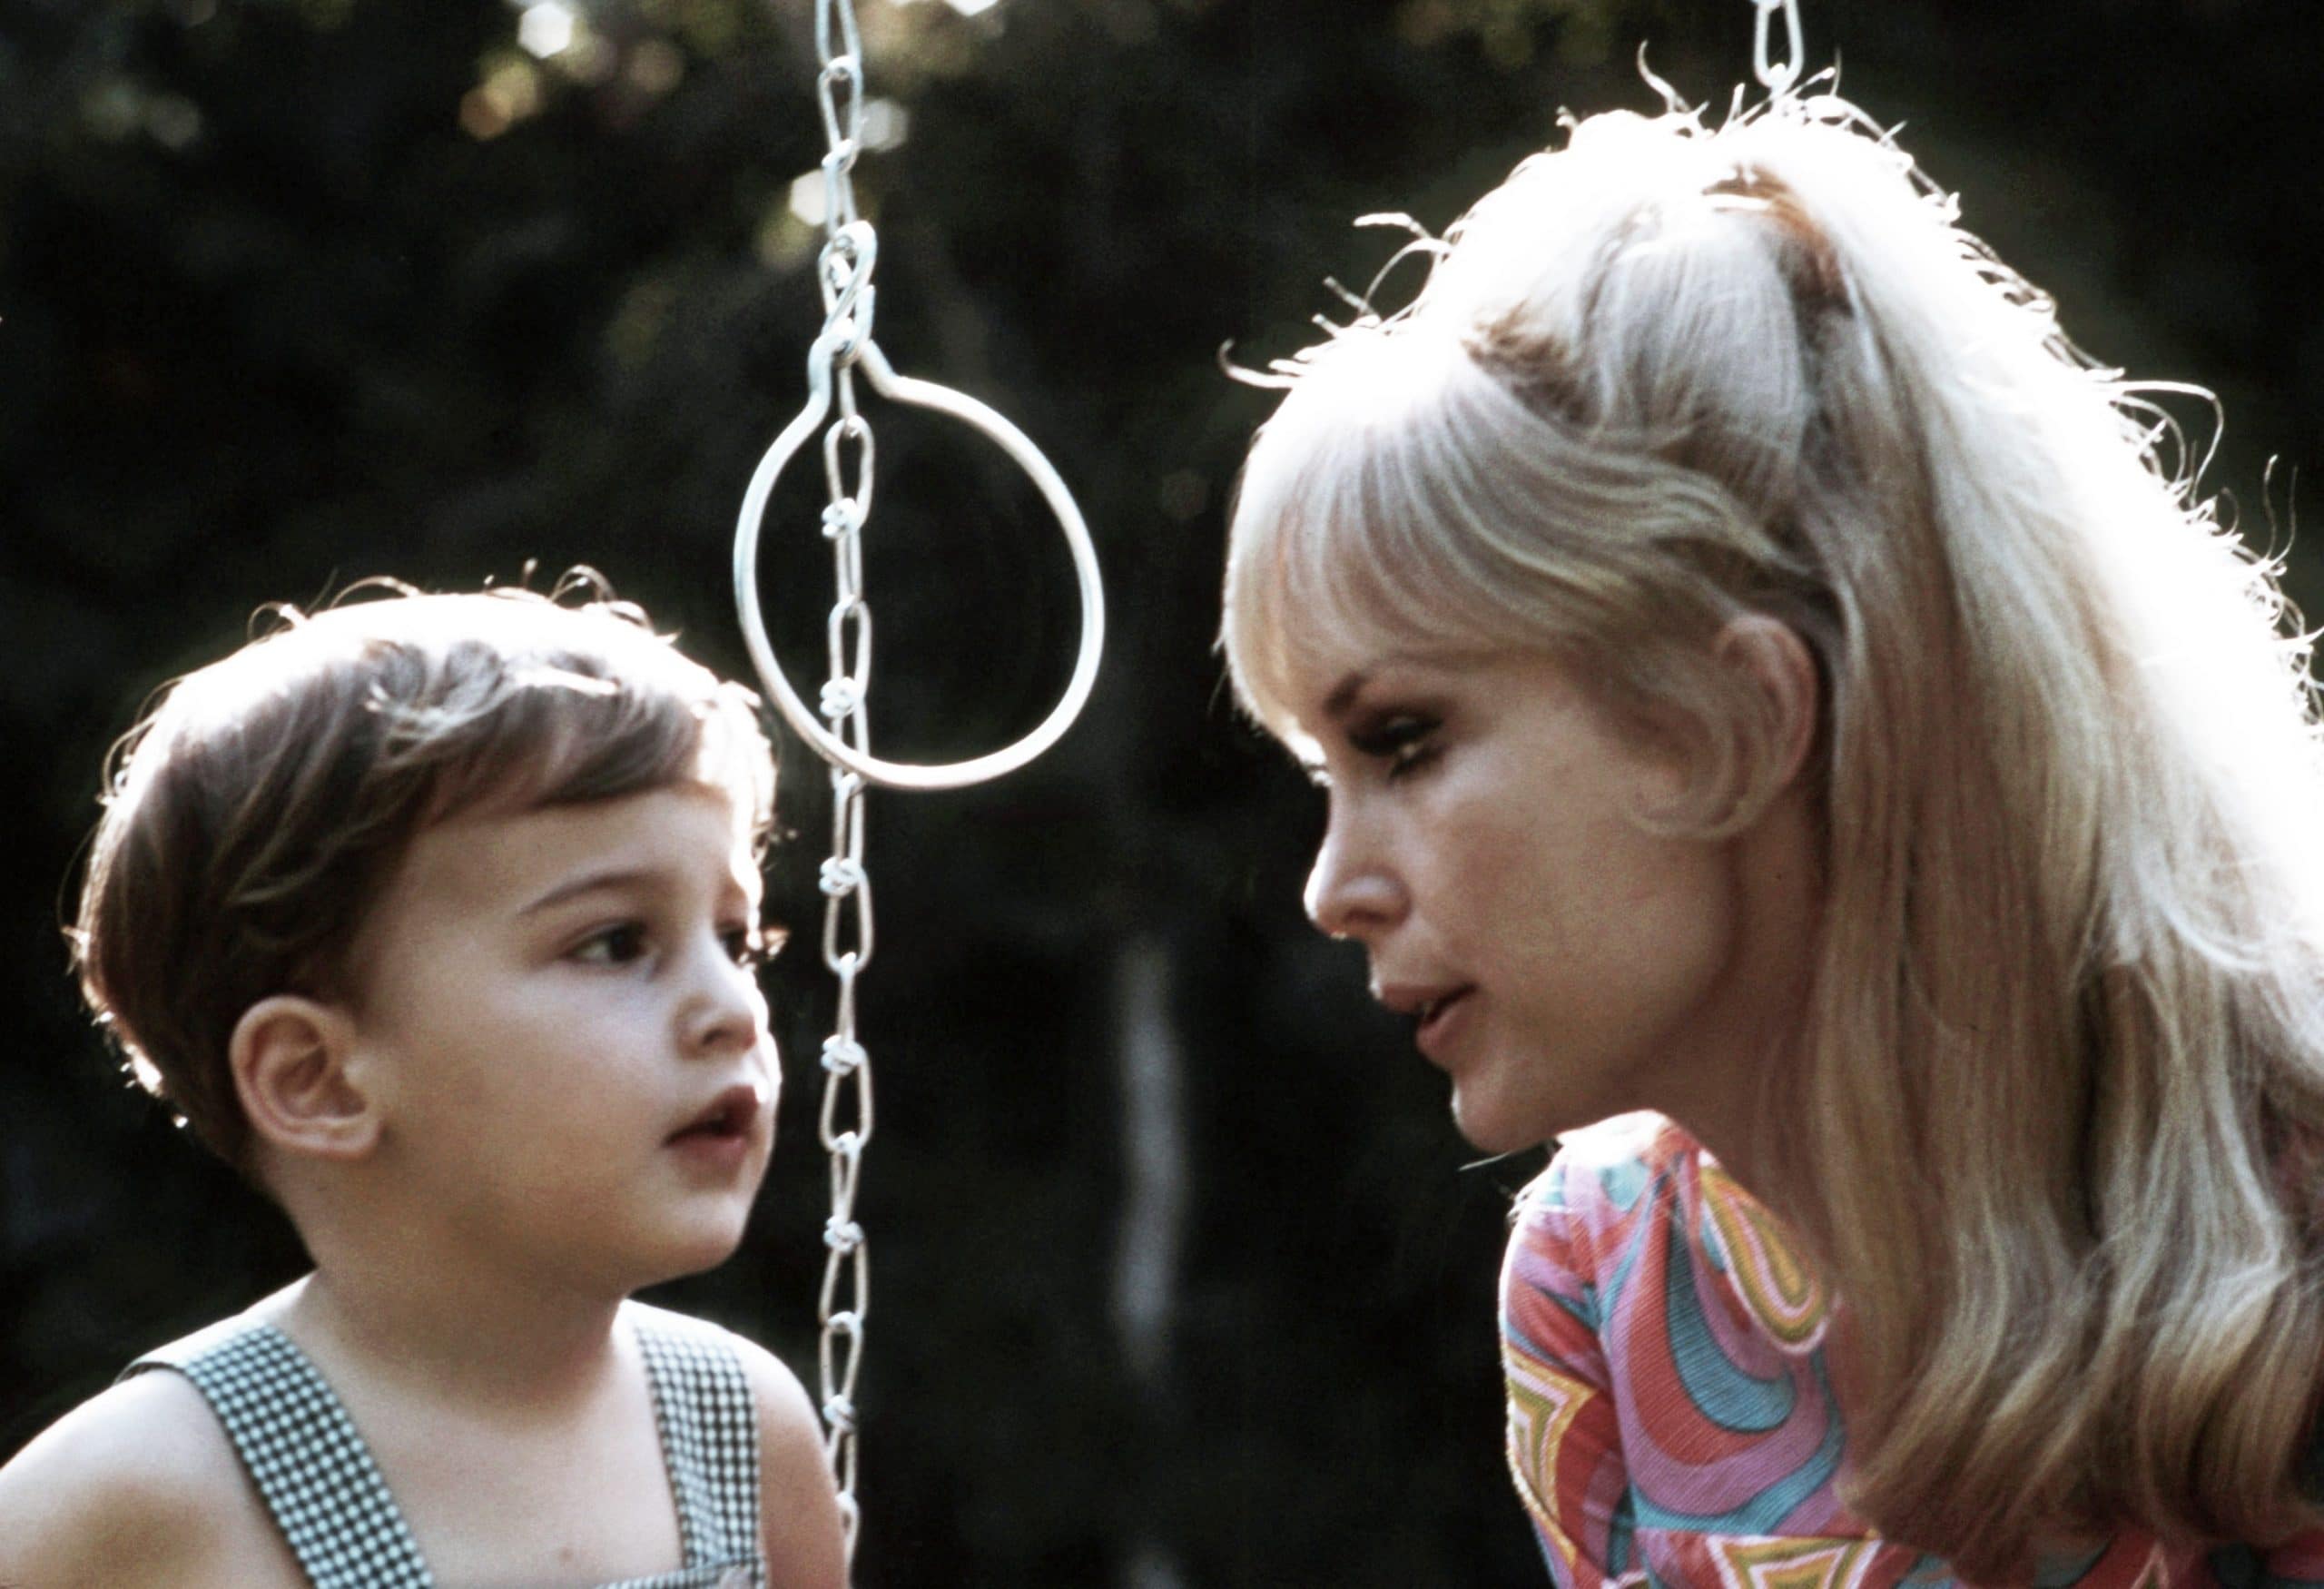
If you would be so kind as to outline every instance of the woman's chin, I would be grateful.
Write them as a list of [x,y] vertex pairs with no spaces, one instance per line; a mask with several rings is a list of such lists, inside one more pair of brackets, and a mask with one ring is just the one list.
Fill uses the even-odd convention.
[[1455,1081],[1451,1100],[1454,1127],[1467,1142],[1483,1153],[1500,1157],[1554,1143],[1559,1137],[1636,1109],[1639,1105],[1625,1101],[1546,1099],[1539,1096],[1515,1099],[1496,1095],[1490,1088],[1475,1084],[1482,1078]]
[[1452,1120],[1457,1131],[1471,1146],[1486,1154],[1497,1156],[1522,1151],[1548,1141],[1556,1131],[1534,1129],[1531,1122],[1513,1118],[1509,1112],[1494,1109],[1489,1101],[1473,1097],[1468,1091],[1456,1085],[1452,1100]]

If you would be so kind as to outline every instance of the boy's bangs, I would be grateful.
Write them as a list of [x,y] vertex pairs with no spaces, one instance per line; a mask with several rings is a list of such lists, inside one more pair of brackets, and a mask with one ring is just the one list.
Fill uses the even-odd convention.
[[430,819],[439,821],[481,806],[524,809],[607,800],[681,785],[720,789],[748,816],[753,839],[763,839],[772,825],[774,772],[771,750],[758,726],[756,698],[740,686],[703,678],[701,690],[672,689],[666,681],[603,677],[549,665],[529,670],[441,765],[431,803]]
[[772,827],[774,768],[753,695],[681,656],[636,608],[605,599],[579,607],[522,591],[429,596],[389,587],[389,594],[305,615],[280,608],[276,628],[178,684],[124,742],[83,888],[75,951],[84,992],[147,1086],[167,1097],[206,1143],[247,1172],[249,1128],[223,1061],[236,1021],[259,1000],[276,992],[350,997],[350,950],[369,909],[420,831],[459,814],[594,802],[688,785],[725,792],[758,847]]

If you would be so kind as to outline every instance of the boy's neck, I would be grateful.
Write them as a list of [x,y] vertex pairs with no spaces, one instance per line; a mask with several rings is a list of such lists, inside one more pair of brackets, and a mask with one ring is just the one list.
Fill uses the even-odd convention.
[[281,1323],[297,1340],[418,1401],[516,1414],[556,1412],[600,1391],[618,1359],[614,1327],[622,1300],[545,1287],[527,1276],[432,1270],[418,1279],[403,1265],[374,1266],[341,1256],[287,1292]]

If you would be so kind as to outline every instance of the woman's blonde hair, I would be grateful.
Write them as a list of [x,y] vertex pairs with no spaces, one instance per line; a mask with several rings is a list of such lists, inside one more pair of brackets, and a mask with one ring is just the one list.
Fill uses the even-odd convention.
[[2049,302],[1955,225],[1955,210],[1844,101],[1819,94],[1707,131],[1697,113],[1600,115],[1572,125],[1566,148],[1531,158],[1451,231],[1408,310],[1360,320],[1278,368],[1289,392],[1253,446],[1232,524],[1223,642],[1241,700],[1271,730],[1297,735],[1289,681],[1322,648],[1369,643],[1531,647],[1564,656],[1612,708],[1685,725],[1701,749],[1700,798],[1669,819],[1713,834],[1747,824],[1780,781],[1776,727],[1708,642],[1740,614],[1773,615],[1809,642],[1826,687],[1817,762],[1827,883],[1813,991],[1779,1118],[1760,1121],[1772,1186],[1846,1302],[1840,1369],[1851,1435],[1846,1500],[1886,1535],[1945,1554],[1972,1580],[2022,1576],[2041,1541],[2139,1523],[2171,1540],[2266,1541],[2321,1514],[2297,1486],[2324,1360],[2315,1146],[2324,1127],[2324,788],[2302,640],[2287,637],[2274,579],[2196,499],[2175,430],[2112,371],[2092,369],[2061,337]]

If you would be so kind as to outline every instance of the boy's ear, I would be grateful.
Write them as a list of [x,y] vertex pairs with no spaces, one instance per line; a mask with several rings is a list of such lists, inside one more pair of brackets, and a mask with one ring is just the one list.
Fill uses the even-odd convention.
[[230,1038],[229,1062],[238,1095],[253,1133],[280,1150],[304,1157],[350,1160],[365,1157],[377,1144],[381,1125],[379,1110],[350,1070],[354,1025],[342,1009],[302,995],[281,994],[261,1000],[243,1013]]
[[1820,710],[1821,684],[1814,656],[1805,639],[1788,625],[1764,615],[1747,615],[1728,622],[1715,642],[1721,657],[1750,676],[1777,730],[1778,777],[1775,787],[1787,786],[1799,772],[1814,745]]

